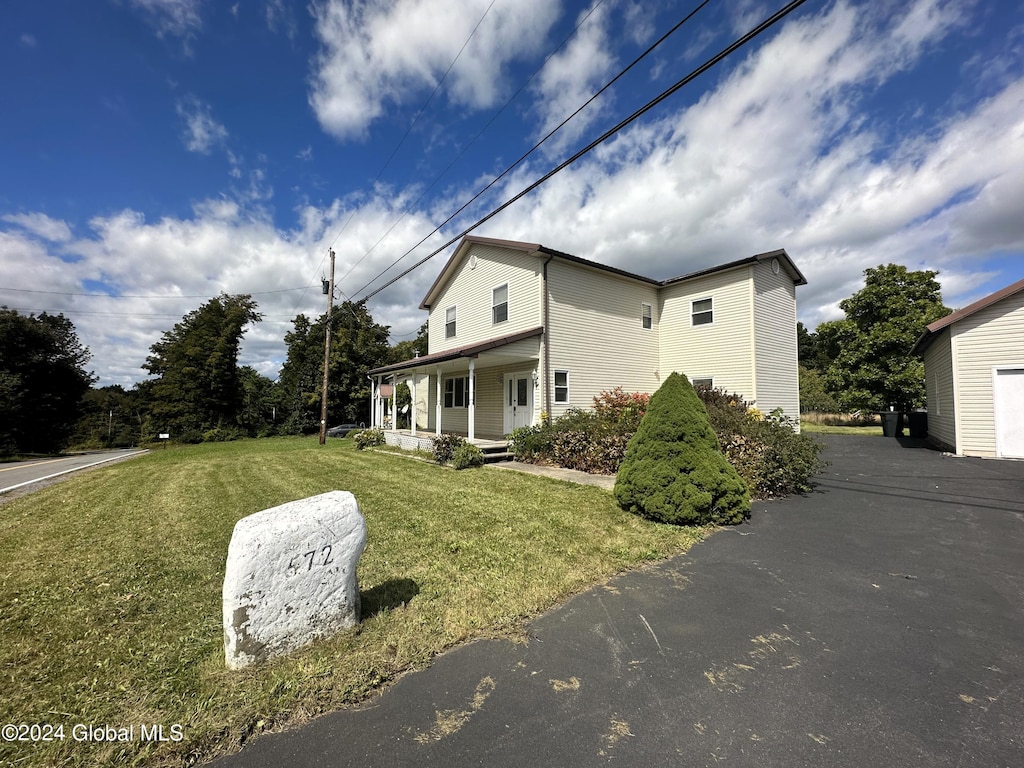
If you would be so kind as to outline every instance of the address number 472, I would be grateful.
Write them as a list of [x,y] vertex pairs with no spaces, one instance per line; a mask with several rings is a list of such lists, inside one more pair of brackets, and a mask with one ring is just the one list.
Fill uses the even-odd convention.
[[333,562],[332,555],[332,546],[329,544],[317,549],[311,550],[301,554],[293,556],[289,562],[288,569],[288,573],[292,575],[301,571],[310,571],[315,567],[327,566]]

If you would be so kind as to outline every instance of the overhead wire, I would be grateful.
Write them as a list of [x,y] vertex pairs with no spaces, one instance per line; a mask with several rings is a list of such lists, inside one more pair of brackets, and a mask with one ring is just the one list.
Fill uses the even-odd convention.
[[[668,98],[690,82],[777,23],[808,0],[793,0],[788,4],[692,71],[653,99],[532,183],[515,195],[419,261],[411,267],[360,299],[358,303],[364,303],[392,285],[498,214],[597,147]],[[353,293],[358,294],[374,281]],[[397,263],[397,261],[383,271],[381,275]],[[399,261],[412,250],[400,257]]]
[[378,247],[408,214],[409,210],[419,204],[427,194],[455,165],[518,97],[544,68],[553,56],[561,50],[565,45],[603,4],[605,0],[597,0],[577,22],[573,28],[554,49],[549,52],[542,62],[533,72],[492,116],[487,122],[435,178],[430,183],[415,200],[403,208],[402,213],[366,252],[359,260],[355,262],[341,278],[343,280]]
[[[354,293],[358,295],[409,255],[466,209],[523,162],[567,124],[664,42],[708,4],[711,0],[703,0],[699,4],[596,92],[574,111],[566,117],[513,163],[493,179],[464,204],[386,268]],[[448,247],[449,241],[441,250]],[[426,258],[432,258],[436,252]],[[380,291],[375,291],[372,296]]]
[[[413,118],[408,128],[379,171],[370,186],[371,190],[376,185],[421,116],[474,36],[496,1],[492,0],[469,35],[458,53],[453,59],[430,95]],[[353,209],[328,247],[328,252],[330,251],[347,228],[356,213]],[[301,294],[293,307],[292,314],[297,310],[309,288],[317,281],[314,276],[303,289]],[[326,252],[314,272],[322,271],[327,256]]]

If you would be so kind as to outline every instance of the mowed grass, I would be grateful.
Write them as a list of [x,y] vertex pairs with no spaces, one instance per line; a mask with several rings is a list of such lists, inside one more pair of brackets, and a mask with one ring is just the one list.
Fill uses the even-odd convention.
[[809,433],[822,434],[858,435],[875,436],[882,437],[883,433],[881,425],[851,426],[821,424],[809,421],[801,421],[801,431]]
[[[621,511],[607,491],[487,468],[459,472],[383,453],[357,451],[349,440],[331,440],[325,448],[308,438],[285,438],[170,449],[88,472],[0,507],[0,722],[64,726],[64,739],[43,743],[0,742],[0,765],[34,766],[114,764],[156,766],[191,764],[231,751],[260,731],[282,728],[363,699],[405,671],[425,666],[433,656],[459,643],[482,636],[522,637],[523,621],[616,572],[687,549],[707,532],[650,523]],[[221,596],[227,548],[235,521],[261,509],[335,489],[354,492],[368,524],[368,542],[358,570],[364,618],[359,627],[281,659],[234,673],[224,667]],[[76,723],[136,728],[135,740],[128,743],[75,742],[71,730]],[[181,742],[148,743],[139,739],[140,724],[183,727]]]

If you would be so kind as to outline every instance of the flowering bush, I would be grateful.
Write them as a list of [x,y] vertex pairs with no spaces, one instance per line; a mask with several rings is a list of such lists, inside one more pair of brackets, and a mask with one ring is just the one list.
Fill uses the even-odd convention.
[[377,428],[358,431],[353,438],[356,446],[360,451],[370,447],[382,445],[385,443],[385,436],[383,430]]

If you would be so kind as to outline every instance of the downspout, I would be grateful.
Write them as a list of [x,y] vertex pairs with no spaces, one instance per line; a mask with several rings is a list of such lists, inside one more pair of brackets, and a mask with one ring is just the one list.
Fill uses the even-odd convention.
[[547,415],[547,424],[551,419],[551,401],[550,386],[551,382],[550,367],[550,311],[548,277],[548,266],[554,255],[550,253],[543,265],[543,321],[544,331],[543,336],[544,352],[544,364],[543,368],[544,386],[543,394],[544,402],[544,411]]

